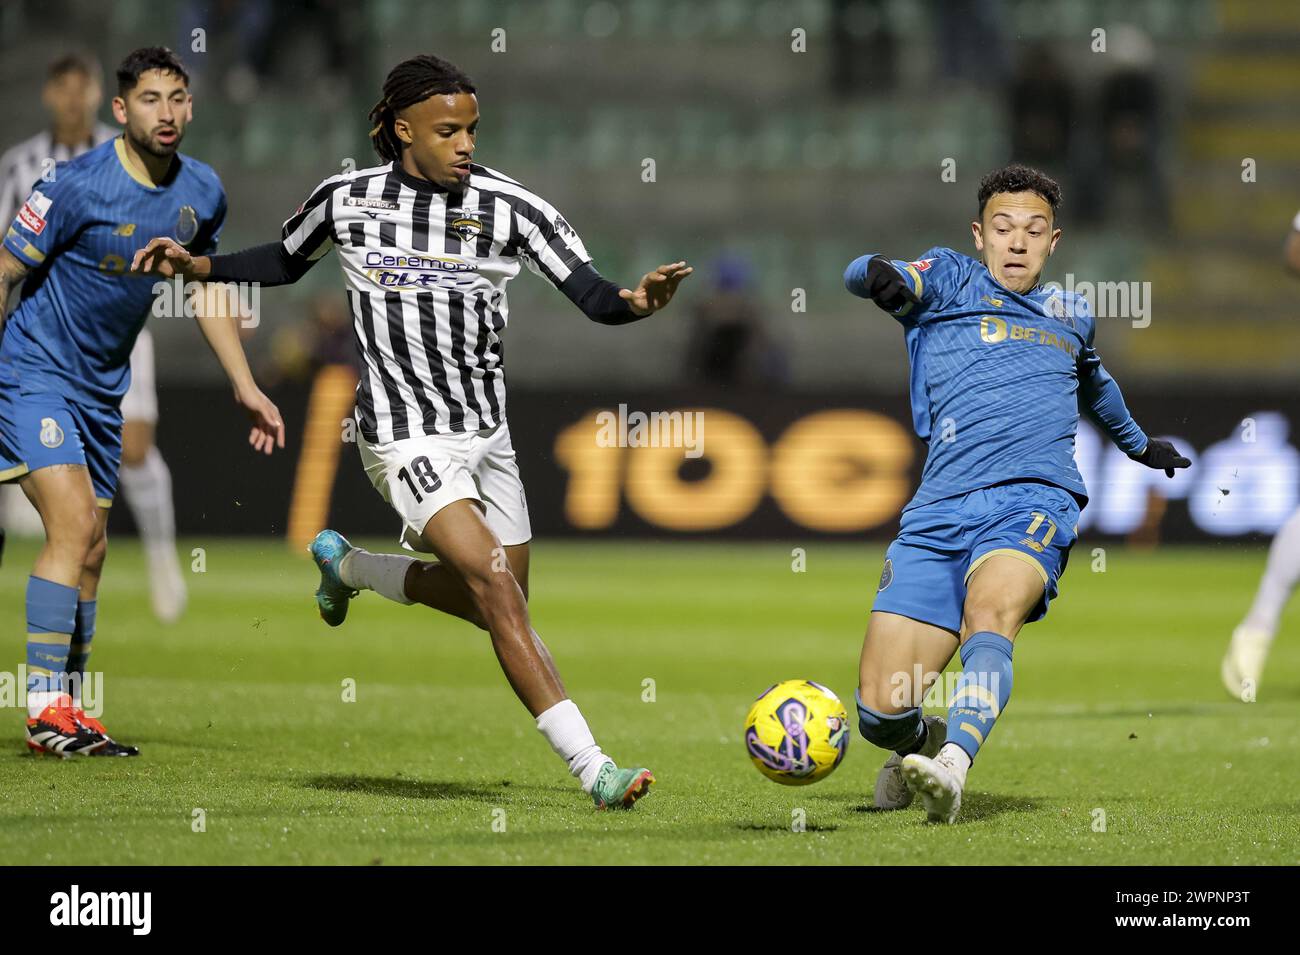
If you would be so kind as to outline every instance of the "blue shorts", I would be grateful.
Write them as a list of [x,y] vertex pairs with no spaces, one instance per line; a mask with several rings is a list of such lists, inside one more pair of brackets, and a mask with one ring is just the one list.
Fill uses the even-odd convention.
[[99,507],[110,507],[116,491],[122,444],[122,417],[118,410],[81,404],[54,393],[21,393],[18,387],[0,387],[0,483],[18,480],[26,474],[52,465],[77,464],[87,466]]
[[1070,491],[1037,481],[994,485],[904,511],[898,536],[889,546],[873,610],[899,614],[955,632],[960,632],[967,579],[984,560],[996,554],[1006,554],[1031,564],[1043,578],[1043,596],[1028,618],[1029,623],[1042,618],[1064,572],[1070,550],[1076,539],[1080,505]]

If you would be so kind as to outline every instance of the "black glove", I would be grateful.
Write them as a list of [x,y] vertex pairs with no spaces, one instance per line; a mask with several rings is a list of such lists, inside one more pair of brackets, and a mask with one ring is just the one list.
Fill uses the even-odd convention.
[[906,280],[885,257],[877,255],[869,260],[866,273],[865,286],[869,297],[887,311],[896,312],[909,303],[916,304],[920,301],[914,293]]
[[1191,463],[1189,459],[1180,455],[1170,442],[1158,439],[1151,439],[1142,454],[1129,456],[1134,460],[1148,467],[1155,469],[1163,469],[1168,477],[1173,478],[1175,469],[1181,469],[1190,467]]

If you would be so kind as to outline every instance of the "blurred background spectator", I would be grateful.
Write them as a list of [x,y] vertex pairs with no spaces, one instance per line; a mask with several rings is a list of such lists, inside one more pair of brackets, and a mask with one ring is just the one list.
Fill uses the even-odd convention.
[[756,297],[752,265],[741,255],[728,255],[717,260],[707,272],[713,276],[714,286],[692,311],[693,329],[687,352],[686,365],[691,383],[726,386],[777,386],[785,384],[789,377],[788,361],[783,348],[774,341],[763,320],[761,300]]

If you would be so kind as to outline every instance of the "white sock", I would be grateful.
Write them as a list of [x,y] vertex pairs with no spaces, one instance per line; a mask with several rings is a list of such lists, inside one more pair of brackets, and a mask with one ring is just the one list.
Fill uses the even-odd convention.
[[415,558],[389,554],[376,554],[354,547],[342,559],[338,568],[339,577],[344,584],[355,589],[371,590],[390,600],[406,605],[415,603],[405,593],[404,587],[406,575]]
[[1280,615],[1300,580],[1300,510],[1297,510],[1278,531],[1270,547],[1267,563],[1253,604],[1242,626],[1272,637],[1277,631]]
[[557,754],[566,761],[571,774],[579,779],[584,791],[590,793],[601,768],[605,763],[612,762],[598,746],[584,718],[573,700],[566,699],[548,709],[536,718],[537,727]]
[[68,694],[61,690],[37,691],[27,693],[27,706],[29,718],[36,719],[47,706],[54,705],[62,700],[65,705],[71,702]]
[[958,745],[952,742],[946,742],[936,757],[936,761],[942,761],[953,769],[954,773],[958,778],[959,784],[964,786],[966,775],[972,763],[970,756]]
[[175,551],[174,511],[171,476],[166,464],[156,447],[150,447],[142,463],[134,466],[123,466],[120,470],[120,483],[143,543],[148,549]]

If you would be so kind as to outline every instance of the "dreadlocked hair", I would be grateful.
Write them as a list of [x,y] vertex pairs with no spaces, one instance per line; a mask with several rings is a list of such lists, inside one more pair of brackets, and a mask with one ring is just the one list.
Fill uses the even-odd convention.
[[369,118],[372,127],[369,135],[376,153],[386,162],[400,159],[402,144],[395,133],[394,124],[398,111],[414,105],[434,95],[477,92],[468,76],[451,63],[434,55],[419,55],[401,62],[390,71],[383,85],[383,96],[370,111]]

